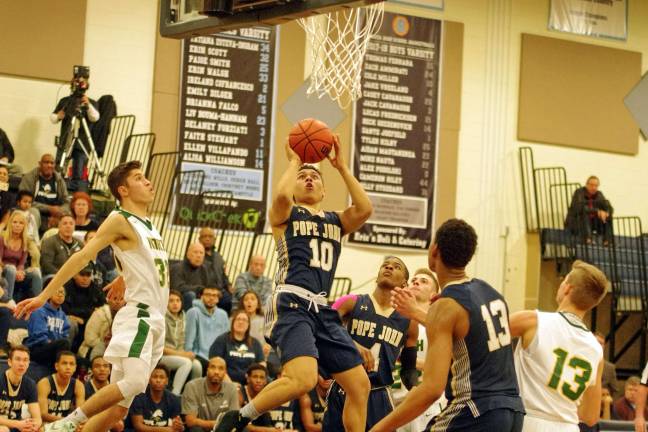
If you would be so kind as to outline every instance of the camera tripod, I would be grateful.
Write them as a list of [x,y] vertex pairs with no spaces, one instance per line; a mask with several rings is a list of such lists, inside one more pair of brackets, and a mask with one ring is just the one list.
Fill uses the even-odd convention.
[[[81,149],[85,154],[88,159],[88,167],[92,166],[95,170],[96,174],[103,178],[105,175],[101,163],[97,154],[93,140],[86,120],[83,116],[81,111],[77,110],[70,121],[70,125],[66,133],[65,139],[59,143],[61,151],[58,163],[58,168],[63,175],[65,168],[68,164],[72,154],[75,144],[78,144]],[[89,148],[89,152],[85,146],[79,135],[79,130],[82,127],[86,135]]]

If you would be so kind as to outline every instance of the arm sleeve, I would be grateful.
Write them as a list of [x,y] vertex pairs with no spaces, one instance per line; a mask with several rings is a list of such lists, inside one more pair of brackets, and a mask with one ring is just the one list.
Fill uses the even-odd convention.
[[338,310],[342,304],[344,304],[348,299],[352,299],[357,302],[358,295],[354,294],[348,294],[339,298],[335,301],[331,307],[335,310]]
[[25,247],[22,251],[21,257],[19,261],[17,266],[17,270],[24,270],[24,266],[28,255],[27,250]]
[[88,113],[88,120],[93,123],[98,121],[100,117],[100,113],[99,112],[94,105],[94,101],[90,101],[88,108],[87,115]]
[[241,274],[236,277],[236,278],[234,282],[233,289],[234,294],[237,300],[240,300],[240,298],[247,289],[247,284],[242,274]]
[[215,340],[211,346],[209,350],[209,358],[217,356],[221,357],[226,359],[226,343],[224,337],[218,336]]
[[196,395],[193,384],[186,386],[181,398],[181,408],[182,414],[186,415],[189,414],[198,415],[199,404]]
[[44,275],[54,274],[57,270],[54,265],[54,251],[55,249],[53,243],[50,241],[46,240],[42,242],[41,253],[41,268]]
[[253,338],[252,339],[253,349],[255,353],[255,361],[257,362],[261,362],[265,361],[265,356],[264,356],[262,347],[260,343],[257,339]]
[[232,391],[230,391],[229,401],[229,405],[230,409],[238,409],[240,408],[238,395],[238,391],[236,389],[236,385],[235,387],[232,383]]
[[135,397],[135,398],[129,410],[128,416],[135,415],[143,415],[144,408],[143,405],[143,398],[146,397],[145,394],[140,394]]
[[400,374],[401,380],[404,386],[409,390],[417,384],[418,380],[418,372],[416,368],[417,347],[404,347],[401,353],[400,358],[402,366],[400,370]]
[[[95,347],[103,338],[100,331],[101,329],[101,320],[100,316],[102,313],[102,309],[98,309],[93,312],[85,326],[84,341],[87,345],[91,347]],[[136,398],[133,404],[135,404]]]
[[170,397],[169,413],[168,417],[171,418],[175,418],[175,417],[180,415],[182,410],[181,409],[181,401],[180,397],[174,394],[171,394]]
[[[189,310],[186,314],[185,334],[185,338],[184,347],[185,351],[193,351],[194,341],[196,337],[197,330],[196,329],[196,322],[195,311]],[[183,412],[184,414],[184,407]]]

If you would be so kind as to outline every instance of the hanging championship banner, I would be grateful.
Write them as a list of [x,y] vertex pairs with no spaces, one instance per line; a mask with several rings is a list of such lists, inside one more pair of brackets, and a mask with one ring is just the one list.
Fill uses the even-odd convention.
[[416,17],[385,13],[381,31],[370,40],[363,66],[362,97],[355,105],[353,172],[368,193],[374,208],[372,216],[362,228],[349,236],[349,242],[384,247],[399,247],[426,249],[430,241],[434,201],[436,149],[437,145],[441,21]]
[[[274,28],[258,26],[188,39],[184,43],[181,105],[179,135],[180,149],[182,153],[182,171],[205,171],[203,191],[231,192],[233,198],[225,211],[217,202],[218,214],[228,214],[227,225],[262,232],[264,228],[270,153],[276,32]],[[185,208],[174,211],[174,224],[190,225],[192,216],[190,209]],[[196,195],[196,204],[193,208],[198,208],[197,199],[199,192],[184,185],[180,193]],[[211,222],[208,208],[203,208],[200,223]]]
[[549,20],[549,29],[590,36],[627,40],[627,0],[551,0],[551,6]]

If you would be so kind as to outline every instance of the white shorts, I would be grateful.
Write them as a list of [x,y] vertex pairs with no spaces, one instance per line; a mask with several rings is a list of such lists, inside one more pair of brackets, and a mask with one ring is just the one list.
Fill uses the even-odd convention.
[[113,364],[121,364],[121,359],[128,358],[141,358],[149,367],[150,373],[162,357],[165,339],[165,318],[156,311],[150,311],[146,305],[138,304],[127,304],[118,311],[114,318],[112,326],[112,336],[104,355],[105,360]]
[[522,432],[579,432],[579,426],[574,424],[543,419],[537,417],[533,417],[527,414],[524,418],[524,420]]

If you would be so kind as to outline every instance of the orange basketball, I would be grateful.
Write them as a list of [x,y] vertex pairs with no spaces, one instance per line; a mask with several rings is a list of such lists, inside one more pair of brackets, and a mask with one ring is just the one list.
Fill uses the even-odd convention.
[[316,119],[308,118],[300,121],[291,129],[289,137],[289,144],[304,163],[314,163],[319,162],[328,156],[333,146],[333,134],[327,125],[323,122]]

